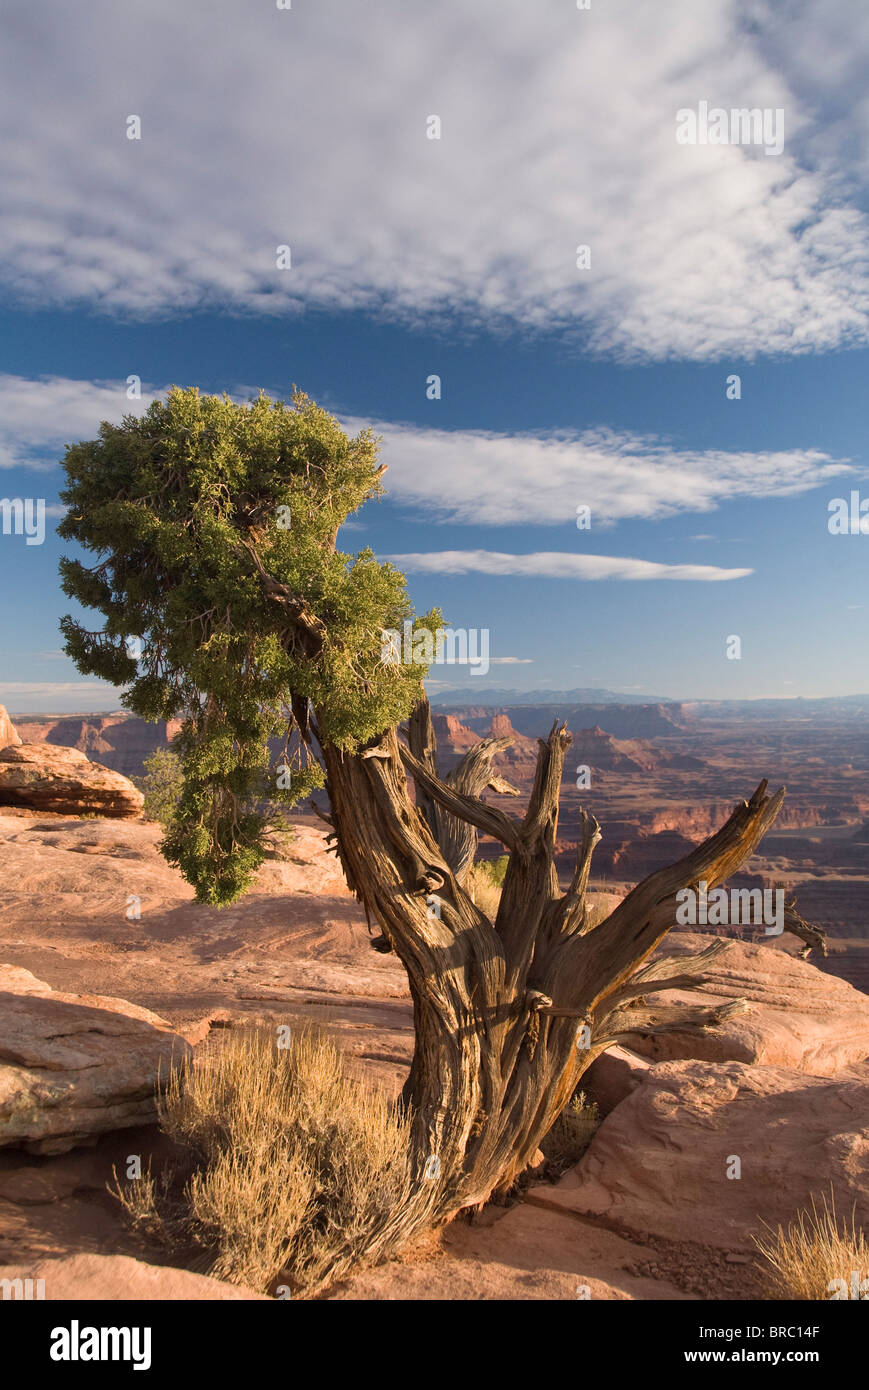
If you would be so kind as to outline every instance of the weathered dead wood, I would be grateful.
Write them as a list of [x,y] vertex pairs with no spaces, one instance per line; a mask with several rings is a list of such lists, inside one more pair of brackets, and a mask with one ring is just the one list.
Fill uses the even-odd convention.
[[[535,778],[525,816],[520,820],[482,802],[476,791],[456,787],[438,776],[431,716],[421,709],[409,731],[410,749],[390,730],[357,754],[324,748],[327,783],[342,865],[352,886],[407,969],[414,1010],[415,1052],[403,1099],[413,1113],[413,1172],[420,1174],[418,1191],[407,1211],[393,1216],[408,1231],[433,1217],[444,1218],[505,1188],[524,1169],[593,1058],[627,1032],[709,1027],[745,1007],[744,1001],[672,1011],[646,1005],[643,995],[672,987],[696,988],[724,942],[695,956],[648,960],[675,921],[676,893],[703,880],[713,888],[736,871],[753,850],[781,807],[783,792],[768,797],[765,783],[734,811],[722,828],[677,863],[644,879],[598,926],[587,926],[585,904],[592,852],[601,834],[595,819],[584,815],[576,868],[568,892],[561,894],[555,868],[558,800],[569,734],[558,723],[541,742]],[[437,841],[443,812],[501,840],[511,855],[494,924],[475,906],[461,880],[466,867]],[[494,746],[469,765],[468,787],[477,786]],[[439,1179],[422,1176],[432,1155],[439,1161]],[[406,771],[415,779],[418,802],[411,800]]]
[[[431,793],[431,782],[415,778],[417,804],[451,868],[463,887],[467,888],[478,845],[478,831],[474,824],[447,810]],[[468,751],[454,768],[443,779],[443,784],[463,796],[475,799],[488,787],[502,794],[519,795],[518,789],[494,772],[491,760],[514,741],[510,736],[482,740]],[[425,769],[431,779],[439,778],[435,734],[428,701],[421,700],[408,720],[408,744],[410,752]]]
[[596,1041],[608,1045],[629,1040],[631,1036],[649,1036],[673,1032],[701,1033],[730,1018],[750,1012],[750,1006],[745,999],[737,999],[714,1007],[690,1006],[668,1006],[652,1007],[632,1006],[617,1010],[609,1016],[600,1035],[596,1035]]
[[427,768],[413,756],[409,748],[399,744],[399,755],[418,787],[422,788],[434,802],[456,816],[497,839],[509,850],[517,847],[520,822],[502,812],[497,808],[487,805],[475,797],[468,796],[452,787],[429,772]]
[[816,926],[807,922],[796,912],[795,903],[785,904],[784,921],[784,930],[803,940],[804,945],[800,953],[800,959],[807,959],[812,949],[818,949],[823,957],[828,954],[826,933]]

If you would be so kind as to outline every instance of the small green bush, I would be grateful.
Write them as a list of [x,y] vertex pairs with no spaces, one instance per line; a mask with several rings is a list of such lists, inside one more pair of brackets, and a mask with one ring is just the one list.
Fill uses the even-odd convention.
[[174,816],[182,790],[183,780],[180,758],[168,748],[159,748],[144,762],[145,776],[132,778],[134,783],[144,795],[143,811],[148,819],[159,822],[164,829],[168,828]]
[[502,887],[509,862],[509,856],[504,855],[494,859],[482,859],[475,862],[474,867],[475,873],[482,875],[494,886]]

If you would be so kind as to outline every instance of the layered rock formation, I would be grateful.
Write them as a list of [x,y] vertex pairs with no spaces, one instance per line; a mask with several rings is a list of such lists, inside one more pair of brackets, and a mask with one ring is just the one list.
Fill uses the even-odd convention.
[[656,1064],[603,1122],[581,1162],[554,1188],[537,1189],[550,1206],[601,1219],[617,1227],[678,1241],[697,1241],[731,1250],[755,1251],[751,1235],[763,1233],[763,1224],[787,1226],[798,1211],[832,1192],[838,1214],[850,1217],[853,1206],[858,1226],[869,1222],[869,1068],[863,1065],[832,1079],[780,1067],[689,1060]]
[[0,704],[0,750],[9,745],[16,745],[21,744],[22,740],[12,723],[5,708]]
[[98,995],[79,995],[53,991],[50,986],[20,967],[0,966],[0,1147],[20,1146],[32,1154],[59,1154],[109,1131],[157,1120],[155,1099],[158,1075],[165,1079],[172,1066],[181,1065],[190,1055],[190,1047],[159,1015],[121,999]]
[[[75,814],[88,813],[120,818],[137,816],[141,811],[144,797],[126,777],[90,760],[78,749],[41,743],[24,743],[19,740],[0,747],[0,805],[28,807],[35,810]],[[9,729],[15,732],[3,711]]]
[[19,730],[25,742],[42,743],[73,748],[112,770],[128,776],[142,775],[144,761],[158,749],[168,747],[180,725],[180,721],[150,723],[124,712],[118,714],[54,716],[24,718],[17,721]]
[[[653,1062],[689,1058],[723,1062],[732,1060],[790,1068],[820,1076],[832,1076],[869,1057],[869,997],[847,983],[780,949],[739,940],[728,940],[707,971],[708,983],[695,992],[670,990],[648,995],[650,1006],[718,1005],[745,998],[750,1010],[701,1033],[674,1030],[663,1035],[629,1037],[625,1041],[630,1048]],[[716,942],[715,936],[675,931],[667,937],[661,950],[668,955],[692,955]]]

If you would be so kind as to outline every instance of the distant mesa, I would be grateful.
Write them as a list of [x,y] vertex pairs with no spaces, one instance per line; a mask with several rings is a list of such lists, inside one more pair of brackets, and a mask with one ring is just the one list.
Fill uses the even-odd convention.
[[[569,764],[565,769],[565,777],[573,777],[571,769],[575,760],[587,764],[597,772],[609,771],[638,774],[672,766],[682,770],[700,769],[704,766],[698,759],[666,752],[641,739],[619,739],[596,723],[591,727],[571,727],[572,744]],[[464,753],[485,737],[509,737],[512,745],[498,755],[500,764],[518,774],[533,778],[539,749],[538,739],[518,730],[510,714],[498,712],[484,716],[472,714],[465,723],[458,714],[435,714],[432,719],[439,749],[445,755]],[[537,728],[538,736],[543,727],[542,721]]]
[[23,716],[17,719],[18,730],[25,742],[76,748],[92,760],[127,777],[142,774],[144,761],[159,749],[168,746],[180,727],[180,721],[150,723],[125,711],[106,714],[43,715]]
[[90,759],[77,748],[41,742],[22,742],[5,709],[0,705],[0,733],[5,741],[0,747],[0,805],[73,815],[94,814],[118,818],[136,817],[142,810],[143,796],[128,778]]
[[435,736],[439,746],[446,745],[456,751],[465,751],[481,741],[481,736],[463,724],[456,715],[434,715],[432,720]]
[[688,724],[678,703],[575,703],[566,698],[562,701],[542,701],[532,704],[516,704],[505,702],[451,704],[445,708],[442,701],[439,708],[444,716],[456,716],[463,725],[481,734],[491,728],[493,718],[505,716],[516,733],[535,739],[546,735],[555,721],[565,722],[571,731],[598,728],[618,739],[649,738],[680,733]]

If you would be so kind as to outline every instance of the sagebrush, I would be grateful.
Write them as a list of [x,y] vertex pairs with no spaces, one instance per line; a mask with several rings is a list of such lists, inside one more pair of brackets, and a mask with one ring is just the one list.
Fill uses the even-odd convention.
[[390,1217],[409,1196],[409,1123],[381,1091],[349,1074],[340,1053],[326,1036],[309,1027],[293,1034],[282,1048],[275,1029],[260,1028],[238,1033],[171,1076],[160,1103],[160,1126],[190,1155],[186,1167],[156,1179],[152,1173],[115,1191],[136,1225],[176,1247],[196,1245],[202,1253],[197,1265],[213,1276],[265,1292],[285,1283],[293,1292],[310,1293],[354,1267],[394,1253],[399,1239]]

